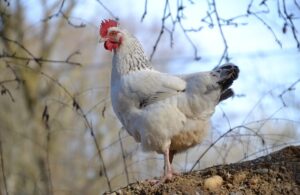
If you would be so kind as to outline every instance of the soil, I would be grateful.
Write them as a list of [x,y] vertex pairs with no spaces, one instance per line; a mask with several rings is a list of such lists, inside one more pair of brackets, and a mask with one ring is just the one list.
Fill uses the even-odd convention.
[[[215,166],[199,171],[194,171],[190,173],[184,173],[180,176],[176,176],[170,181],[160,184],[153,185],[153,183],[146,181],[140,181],[129,185],[114,192],[105,194],[123,195],[132,194],[154,194],[158,195],[177,194],[189,194],[193,195],[212,194],[228,194],[232,195],[253,194],[296,194],[300,195],[300,146],[290,146],[281,150],[259,158],[254,160],[231,164]],[[212,181],[217,178],[216,182]]]

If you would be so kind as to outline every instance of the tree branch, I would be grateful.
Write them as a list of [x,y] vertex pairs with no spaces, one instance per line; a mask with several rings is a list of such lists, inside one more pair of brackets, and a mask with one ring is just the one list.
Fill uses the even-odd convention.
[[119,131],[119,140],[122,153],[122,157],[124,168],[125,173],[126,177],[127,185],[129,185],[130,179],[129,181],[129,177],[126,161],[126,157],[124,149],[122,140],[121,135],[122,130],[123,128]]
[[288,106],[287,105],[285,101],[284,100],[283,96],[288,92],[295,90],[295,86],[300,82],[300,78],[293,83],[287,88],[280,93],[279,96],[280,99],[284,107]]
[[82,23],[78,24],[73,23],[70,19],[70,17],[65,14],[63,10],[64,4],[65,4],[65,0],[62,0],[62,2],[57,12],[53,14],[42,20],[44,22],[48,21],[46,20],[51,20],[53,18],[61,16],[62,17],[66,20],[69,25],[75,28],[82,28],[86,27],[86,24]]
[[224,47],[223,53],[217,65],[217,66],[221,65],[221,64],[224,58],[227,63],[230,60],[228,54],[228,46],[227,41],[224,34],[222,27],[220,23],[220,19],[219,14],[217,9],[215,0],[212,0],[212,5],[214,8],[214,12],[216,17],[219,30],[223,41]]
[[210,149],[216,145],[219,141],[230,133],[234,130],[238,129],[243,128],[246,130],[253,132],[256,136],[260,137],[263,143],[264,143],[264,139],[252,129],[244,125],[241,125],[231,128],[228,130],[223,134],[217,138],[214,142],[210,144],[208,148],[203,152],[193,165],[189,172],[192,172],[195,167],[205,155]]
[[[35,72],[36,72],[41,75],[48,79],[58,86],[61,89],[71,98],[73,102],[73,106],[77,112],[83,119],[85,122],[87,129],[89,130],[94,142],[99,159],[102,165],[105,177],[110,191],[112,190],[109,178],[107,172],[107,171],[100,147],[100,146],[95,135],[94,130],[91,123],[88,121],[87,116],[84,112],[81,106],[76,100],[74,96],[69,92],[65,86],[60,83],[60,82],[44,72],[40,70],[38,70],[38,71],[28,66],[23,66],[23,67]],[[99,173],[103,172],[102,171],[102,169],[100,167]]]
[[0,158],[1,166],[3,181],[4,185],[4,189],[6,193],[6,195],[9,195],[8,191],[7,182],[6,174],[5,171],[6,173],[5,169],[4,158],[2,146],[2,140],[0,136]]
[[[69,61],[70,57],[70,56],[65,60],[56,60],[40,58],[27,58],[29,57],[16,56],[15,54],[11,55],[6,53],[2,54],[0,54],[0,58],[7,58],[19,60],[26,61],[26,62],[30,61],[34,61],[38,63],[38,64],[47,63],[57,63],[73,65],[78,66],[82,66],[82,64],[78,62]],[[74,57],[74,54],[73,55]]]
[[296,41],[297,45],[297,47],[299,50],[300,52],[300,43],[297,36],[297,31],[293,21],[293,14],[289,14],[286,7],[286,1],[284,0],[282,0],[283,4],[284,17],[285,15],[284,19],[288,21],[291,28],[294,39]]
[[116,20],[118,21],[120,19],[114,15],[112,11],[107,8],[102,2],[103,1],[97,0],[96,1],[108,12],[111,16],[112,17]]
[[164,9],[163,16],[161,20],[162,20],[161,29],[156,41],[153,47],[152,53],[151,53],[150,57],[150,61],[151,61],[156,50],[159,42],[164,32],[165,28],[165,20],[170,16],[170,12],[169,14],[167,14],[168,0],[165,0],[165,4]]
[[141,22],[143,22],[144,19],[147,14],[147,10],[148,0],[145,0],[144,11],[144,12],[141,18]]

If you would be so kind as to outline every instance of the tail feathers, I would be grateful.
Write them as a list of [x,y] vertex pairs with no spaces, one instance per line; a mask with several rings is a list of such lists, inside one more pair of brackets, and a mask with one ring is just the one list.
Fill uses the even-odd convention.
[[220,101],[224,100],[234,95],[233,89],[228,88],[232,85],[233,81],[237,79],[239,74],[239,69],[236,65],[229,63],[227,64],[225,64],[219,67],[214,68],[212,72],[212,74],[218,77],[218,81],[217,82],[221,88],[221,92]]
[[220,96],[219,101],[220,102],[227,99],[228,98],[233,96],[234,95],[234,91],[230,88],[228,89],[227,89],[223,91],[222,92]]

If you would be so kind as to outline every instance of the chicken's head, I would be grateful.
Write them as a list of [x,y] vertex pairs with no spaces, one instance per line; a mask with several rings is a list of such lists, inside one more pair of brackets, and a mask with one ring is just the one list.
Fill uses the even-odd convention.
[[122,41],[122,34],[118,26],[118,22],[114,20],[110,19],[106,20],[103,20],[101,24],[99,33],[100,33],[101,40],[104,41],[104,46],[107,50],[111,51],[114,49],[116,49],[121,45]]

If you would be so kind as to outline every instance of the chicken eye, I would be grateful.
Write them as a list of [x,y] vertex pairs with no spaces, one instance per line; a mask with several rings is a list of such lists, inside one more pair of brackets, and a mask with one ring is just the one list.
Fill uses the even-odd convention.
[[115,31],[111,31],[110,33],[109,31],[109,36],[114,36],[118,33]]

